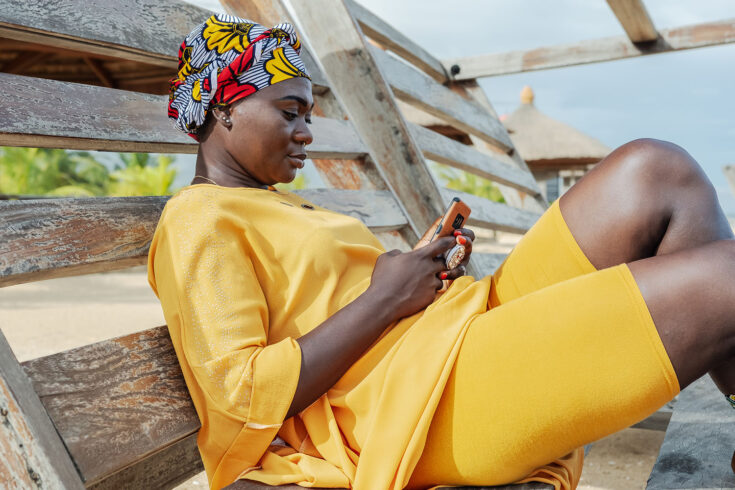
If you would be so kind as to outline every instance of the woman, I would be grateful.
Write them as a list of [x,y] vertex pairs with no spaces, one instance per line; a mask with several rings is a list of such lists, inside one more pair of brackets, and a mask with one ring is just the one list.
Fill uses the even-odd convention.
[[[438,484],[495,484],[533,480],[552,482],[559,488],[574,488],[580,477],[583,445],[641,420],[708,371],[725,394],[735,390],[735,241],[710,184],[692,157],[671,143],[637,140],[616,150],[546,212],[494,275],[478,280],[462,276],[463,267],[448,271],[437,256],[458,242],[471,253],[473,233],[465,229],[415,252],[387,252],[361,222],[316,206],[271,185],[292,180],[305,159],[313,100],[296,33],[286,23],[269,30],[249,21],[218,14],[194,30],[181,45],[178,78],[173,81],[169,110],[178,127],[200,140],[195,180],[167,203],[151,246],[148,278],[162,305],[176,351],[202,425],[198,442],[212,488],[221,488],[242,477],[270,484],[298,483],[315,487],[420,488]],[[434,299],[442,279],[455,280],[447,292]]]

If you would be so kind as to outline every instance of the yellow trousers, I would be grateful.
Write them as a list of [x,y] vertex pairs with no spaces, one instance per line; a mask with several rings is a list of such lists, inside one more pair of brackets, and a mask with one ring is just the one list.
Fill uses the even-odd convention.
[[680,391],[674,371],[635,280],[626,264],[597,271],[576,243],[563,218],[557,200],[525,236],[493,277],[488,312],[477,316],[471,324],[430,427],[427,442],[411,480],[410,487],[424,487],[436,484],[473,485],[499,484],[530,479],[553,482],[560,488],[575,488],[581,475],[582,446],[629,426],[649,416]]

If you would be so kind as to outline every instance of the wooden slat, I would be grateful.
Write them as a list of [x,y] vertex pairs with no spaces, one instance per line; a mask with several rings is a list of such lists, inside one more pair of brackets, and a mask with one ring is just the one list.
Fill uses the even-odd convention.
[[659,36],[648,13],[644,5],[642,0],[607,0],[607,2],[631,41],[635,43],[653,41]]
[[461,143],[418,125],[409,122],[411,132],[427,158],[515,188],[533,195],[541,193],[538,185],[530,172],[525,172],[510,164],[486,154],[482,154],[473,147]]
[[480,272],[480,275],[476,279],[492,274],[493,274],[506,258],[508,254],[496,253],[488,253],[472,252],[472,259],[475,265]]
[[714,384],[710,377],[706,375],[682,391],[675,404],[673,413],[659,455],[649,479],[647,488],[651,490],[676,489],[714,489],[735,488],[735,475],[731,466],[731,460],[735,446],[735,416],[732,409]]
[[[64,442],[87,486],[100,482],[104,478],[139,462],[147,456],[179,444],[192,445],[193,441],[189,437],[201,427],[189,395],[166,327],[159,327],[131,335],[86,346],[23,363],[23,367]],[[149,481],[145,488],[157,488],[156,482]]]
[[364,34],[376,41],[383,46],[411,62],[439,83],[445,83],[448,79],[446,71],[441,62],[400,32],[360,4],[352,0],[344,0],[351,13],[359,23]]
[[446,202],[455,196],[459,197],[469,205],[472,211],[469,221],[469,226],[476,226],[515,233],[525,233],[540,218],[541,214],[512,207],[505,204],[493,202],[481,197],[466,193],[450,189],[443,189],[442,193]]
[[[187,3],[174,0],[99,0],[92,2],[81,0],[57,0],[53,2],[29,2],[22,0],[3,0],[3,7],[0,11],[0,37],[46,45],[86,53],[113,57],[168,67],[173,78],[177,67],[177,54],[180,44],[193,28],[210,16],[212,12]],[[325,80],[308,52],[303,52],[303,57],[318,93],[327,89]]]
[[735,19],[725,20],[660,30],[660,35],[655,42],[636,45],[626,36],[611,37],[535,49],[527,51],[516,51],[442,60],[445,66],[457,65],[461,70],[452,78],[462,80],[583,64],[616,60],[625,58],[725,44],[735,42]]
[[491,143],[507,151],[514,147],[504,127],[499,121],[478,105],[460,96],[431,78],[376,47],[370,46],[372,53],[398,99],[416,106],[428,113],[446,121],[451,125]]
[[[0,287],[32,281],[124,268],[145,263],[149,245],[161,212],[168,197],[130,197],[126,198],[90,198],[0,202],[0,212],[4,219],[0,232]],[[377,232],[398,229],[408,224],[395,200],[388,191],[359,191],[328,189],[316,190],[301,190],[296,193],[320,206],[361,219],[368,227]]]
[[[0,100],[12,100],[13,104],[0,104],[0,120],[4,122],[0,130],[0,145],[122,151],[181,153],[196,153],[198,146],[195,140],[174,128],[166,113],[167,97],[125,91],[0,73]],[[310,158],[355,158],[364,154],[367,150],[349,122],[315,117],[311,128],[314,135],[314,143],[307,148]]]
[[413,140],[408,128],[400,113],[390,88],[387,84],[353,18],[343,3],[325,0],[289,1],[290,11],[304,37],[309,43],[330,82],[330,87],[342,104],[351,121],[367,146],[371,157],[378,167],[385,181],[406,211],[411,228],[417,236],[421,235],[441,213],[443,207],[440,194],[426,165],[420,150]]
[[3,334],[0,331],[0,485],[4,488],[28,488],[73,489],[80,490],[84,488],[72,461],[28,378],[23,372]]

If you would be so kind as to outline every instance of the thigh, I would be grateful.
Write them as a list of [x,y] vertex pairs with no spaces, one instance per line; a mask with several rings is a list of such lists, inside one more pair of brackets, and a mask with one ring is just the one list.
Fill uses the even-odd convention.
[[543,288],[596,270],[577,243],[563,217],[557,199],[519,242],[498,270],[493,274],[490,306],[494,307]]
[[506,303],[478,316],[470,325],[448,383],[432,422],[426,445],[411,482],[418,484],[501,484],[515,481],[579,447],[633,424],[654,412],[678,392],[676,376],[639,290],[627,266],[622,265],[576,277],[544,288]]

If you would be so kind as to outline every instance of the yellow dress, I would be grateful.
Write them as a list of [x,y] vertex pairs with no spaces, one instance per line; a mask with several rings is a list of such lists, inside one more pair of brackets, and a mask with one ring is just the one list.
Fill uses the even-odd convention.
[[[560,270],[545,274],[529,270],[529,277],[508,275],[512,263],[521,271],[524,256],[539,250],[514,253],[498,274],[478,280],[462,277],[424,311],[395,323],[329,391],[297,416],[283,420],[292,400],[300,371],[300,351],[296,340],[360,295],[368,287],[375,262],[384,248],[359,220],[320,208],[292,194],[258,189],[195,185],[182,190],[167,203],[154,236],[149,255],[149,281],[160,300],[181,367],[202,424],[197,441],[212,488],[221,488],[242,477],[272,484],[298,483],[304,486],[373,489],[471,483],[497,484],[529,478],[554,483],[558,489],[574,488],[581,472],[581,445],[629,425],[651,413],[678,392],[677,380],[630,272],[625,266],[595,272],[567,234],[560,227],[561,215],[554,205],[534,229],[555,228],[554,233],[544,232],[542,241],[558,240]],[[591,288],[602,291],[606,298],[588,302]],[[600,324],[580,336],[586,322]]]

